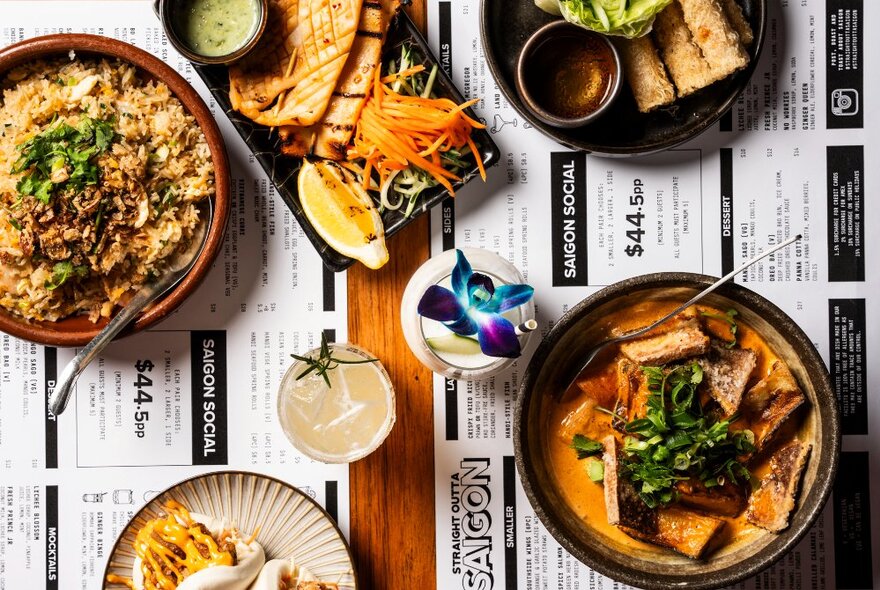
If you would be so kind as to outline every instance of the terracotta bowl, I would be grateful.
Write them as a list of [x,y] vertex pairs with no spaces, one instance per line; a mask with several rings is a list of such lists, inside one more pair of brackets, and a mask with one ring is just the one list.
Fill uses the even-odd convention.
[[[222,136],[210,110],[190,84],[173,69],[152,55],[129,44],[107,37],[83,34],[56,34],[26,40],[0,50],[0,79],[12,68],[30,61],[63,56],[73,49],[78,57],[96,56],[121,59],[137,66],[146,77],[163,81],[194,118],[204,134],[210,149],[215,175],[215,188],[213,220],[208,232],[205,245],[194,266],[182,281],[122,332],[122,336],[143,330],[166,317],[194,291],[210,269],[221,247],[226,229],[230,207],[229,184],[229,164]],[[0,309],[0,330],[16,337],[47,345],[58,346],[83,346],[94,337],[107,321],[92,322],[85,316],[74,316],[54,322],[27,320]]]
[[763,530],[736,540],[712,553],[704,560],[692,560],[661,548],[647,550],[623,544],[605,535],[574,513],[558,486],[546,451],[549,417],[558,393],[578,372],[587,350],[599,341],[603,316],[647,299],[675,300],[682,303],[717,279],[709,276],[686,273],[658,273],[631,278],[604,288],[569,310],[551,330],[537,350],[525,372],[515,410],[514,439],[516,462],[526,495],[545,527],[564,548],[592,569],[618,581],[646,589],[704,589],[726,587],[754,575],[773,564],[795,546],[819,516],[832,489],[839,458],[840,442],[840,420],[838,406],[827,369],[809,337],[779,308],[749,289],[728,283],[702,301],[718,309],[736,308],[739,320],[756,330],[793,372],[808,399],[800,435],[813,445],[789,527],[778,535]]

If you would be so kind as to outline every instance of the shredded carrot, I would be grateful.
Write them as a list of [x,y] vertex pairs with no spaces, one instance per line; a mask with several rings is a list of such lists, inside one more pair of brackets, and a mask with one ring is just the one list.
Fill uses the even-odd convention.
[[377,67],[373,80],[373,86],[357,123],[348,154],[350,159],[361,159],[365,161],[363,179],[365,187],[369,184],[369,176],[374,170],[378,173],[382,187],[392,173],[413,166],[420,167],[454,195],[452,182],[460,180],[458,176],[442,167],[441,152],[469,147],[482,177],[486,179],[485,168],[471,134],[474,129],[484,129],[484,125],[466,115],[464,110],[476,103],[477,98],[459,105],[446,98],[426,98],[404,95],[394,91],[390,84],[398,80],[408,78],[424,70],[424,66],[415,66],[381,78]]
[[398,79],[410,77],[415,74],[421,72],[425,69],[423,65],[418,65],[402,70],[393,74],[387,75],[379,80],[383,83],[387,83],[396,81]]

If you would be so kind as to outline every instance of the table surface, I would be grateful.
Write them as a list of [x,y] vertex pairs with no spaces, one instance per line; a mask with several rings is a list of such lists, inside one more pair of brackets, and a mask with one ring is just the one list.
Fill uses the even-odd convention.
[[[371,351],[380,358],[388,371],[396,391],[397,422],[386,442],[374,453],[350,466],[350,538],[361,588],[436,588],[436,551],[434,489],[432,373],[417,361],[405,344],[400,321],[400,301],[408,279],[429,256],[429,216],[423,215],[389,240],[390,261],[381,269],[374,272],[358,264],[348,272],[349,340]],[[415,0],[406,10],[424,32],[426,24],[426,0]]]
[[[375,353],[383,362],[394,384],[397,398],[397,422],[386,442],[370,456],[353,464],[350,469],[350,538],[361,588],[436,588],[433,447],[433,406],[432,375],[410,352],[404,341],[399,316],[399,303],[408,279],[429,256],[429,216],[421,216],[389,241],[390,260],[380,271],[372,271],[358,264],[348,272],[349,340]],[[413,0],[406,10],[423,32],[426,25],[426,0]]]

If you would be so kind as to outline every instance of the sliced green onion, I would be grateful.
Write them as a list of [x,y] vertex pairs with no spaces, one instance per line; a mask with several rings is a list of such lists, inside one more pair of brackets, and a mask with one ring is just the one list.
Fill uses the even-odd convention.
[[601,460],[595,459],[590,459],[586,465],[587,473],[592,482],[601,482],[604,478],[604,464]]
[[429,98],[437,75],[438,69],[438,65],[434,64],[430,73],[424,89],[421,94],[421,98]]

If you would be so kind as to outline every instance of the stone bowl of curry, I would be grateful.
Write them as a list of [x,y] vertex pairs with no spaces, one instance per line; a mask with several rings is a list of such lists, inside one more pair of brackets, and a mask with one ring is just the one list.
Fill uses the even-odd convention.
[[581,373],[585,354],[599,341],[648,325],[715,281],[715,277],[686,273],[657,273],[631,278],[603,289],[569,310],[546,336],[526,369],[515,411],[514,438],[516,462],[527,497],[545,527],[564,548],[589,567],[613,579],[642,588],[720,588],[744,580],[771,566],[797,544],[821,513],[831,491],[838,464],[840,445],[839,409],[826,366],[809,337],[778,307],[750,289],[729,283],[640,339],[614,346]]

